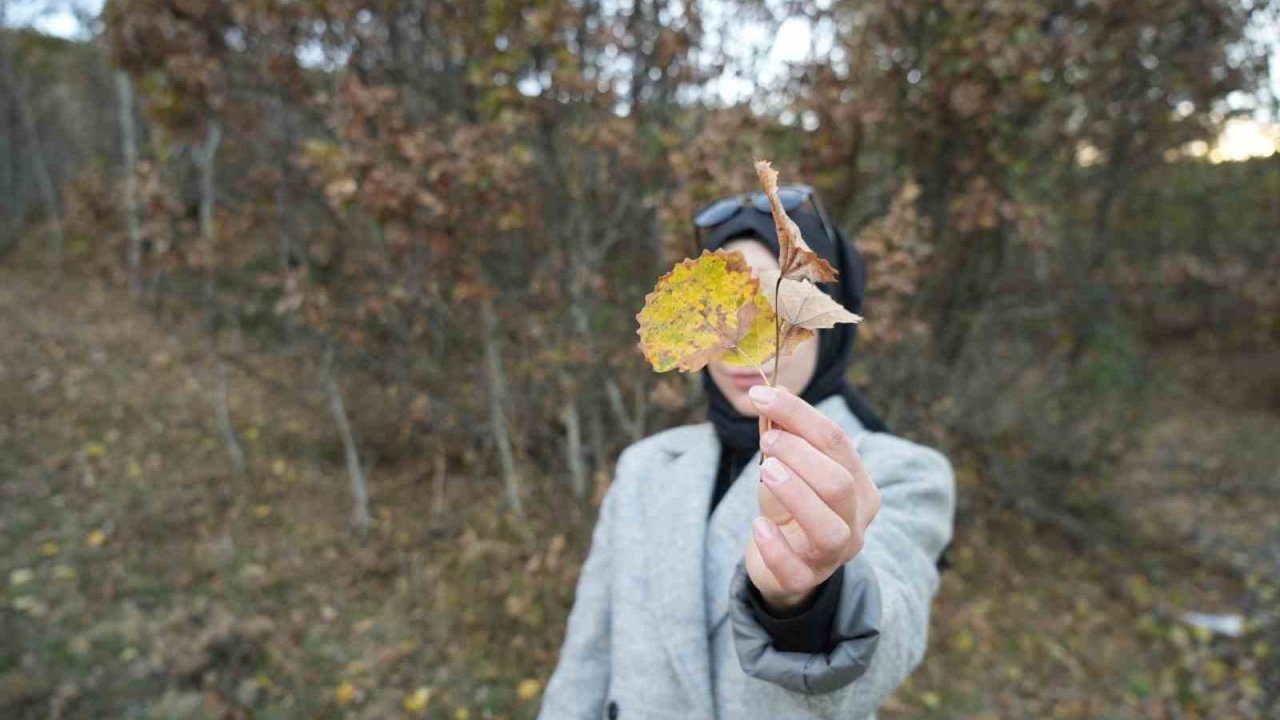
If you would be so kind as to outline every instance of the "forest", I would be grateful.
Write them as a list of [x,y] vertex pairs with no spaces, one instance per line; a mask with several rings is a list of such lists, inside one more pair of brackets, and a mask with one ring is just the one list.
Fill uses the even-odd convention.
[[[579,569],[619,451],[655,431],[704,420],[697,375],[655,374],[636,345],[636,316],[659,274],[698,251],[691,217],[710,200],[759,188],[752,161],[768,157],[785,177],[813,185],[869,265],[852,380],[898,434],[944,449],[958,472],[957,532],[932,619],[929,656],[881,713],[884,718],[1266,718],[1280,708],[1280,125],[1280,4],[1274,0],[502,0],[115,0],[94,4],[0,0],[0,717],[13,718],[532,718],[560,647]],[[1248,158],[1226,157],[1222,133],[1235,122],[1262,126],[1273,146]],[[79,32],[62,38],[21,19],[55,12],[74,16]]]

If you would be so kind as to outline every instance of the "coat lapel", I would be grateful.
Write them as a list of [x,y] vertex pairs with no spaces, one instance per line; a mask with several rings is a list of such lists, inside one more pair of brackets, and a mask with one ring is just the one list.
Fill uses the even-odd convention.
[[691,705],[699,716],[712,717],[713,702],[711,691],[709,648],[705,631],[706,623],[704,560],[707,520],[711,491],[719,458],[720,446],[711,424],[691,427],[671,450],[679,454],[659,476],[649,478],[643,489],[647,545],[649,603],[676,672],[689,695]]
[[729,612],[729,584],[738,560],[743,557],[749,538],[751,522],[759,515],[759,451],[749,461],[714,510],[709,520],[705,558],[707,621],[708,633],[712,635]]

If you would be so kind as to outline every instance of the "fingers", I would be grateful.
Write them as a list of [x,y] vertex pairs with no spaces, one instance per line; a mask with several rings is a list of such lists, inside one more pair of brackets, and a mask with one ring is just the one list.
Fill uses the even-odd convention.
[[804,536],[804,542],[790,547],[814,570],[825,571],[844,562],[848,557],[860,550],[861,537],[856,537],[850,522],[840,516],[815,491],[813,487],[798,476],[776,457],[770,457],[764,463],[761,473],[767,487],[795,520]]
[[854,477],[861,481],[870,479],[851,441],[840,426],[811,405],[784,389],[758,385],[749,389],[749,397],[762,417],[768,417],[776,424],[805,439],[811,446],[843,467]]
[[786,431],[774,429],[761,436],[761,447],[766,455],[776,458],[802,478],[835,513],[846,521],[851,522],[856,518],[857,495],[855,479],[847,469],[828,456],[821,453],[803,438]]
[[765,482],[762,473],[758,487],[758,495],[760,510],[760,514],[767,518],[782,528],[792,521],[791,513],[780,501]]
[[777,526],[763,517],[758,517],[753,524],[753,532],[756,548],[766,568],[776,581],[777,589],[786,594],[798,594],[806,592],[817,585],[819,581],[816,573],[792,548]]

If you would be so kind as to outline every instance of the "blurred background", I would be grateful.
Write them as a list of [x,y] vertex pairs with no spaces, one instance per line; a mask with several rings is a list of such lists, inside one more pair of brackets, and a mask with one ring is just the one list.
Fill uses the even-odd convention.
[[928,659],[883,711],[884,718],[1280,718],[1280,4],[1274,0],[504,0],[375,0],[0,0],[0,716],[7,718],[531,718],[555,662],[596,510],[620,448],[659,429],[703,419],[697,377],[653,374],[636,349],[634,316],[655,279],[692,247],[694,209],[727,193],[758,189],[752,159],[772,158],[786,182],[812,183],[869,263],[871,282],[853,378],[899,434],[946,450],[960,483],[956,541],[936,604]]

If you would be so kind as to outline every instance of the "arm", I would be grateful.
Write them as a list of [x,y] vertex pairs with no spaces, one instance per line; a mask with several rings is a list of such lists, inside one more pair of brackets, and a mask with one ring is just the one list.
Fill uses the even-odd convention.
[[566,633],[557,665],[543,695],[539,718],[601,718],[609,684],[611,656],[610,638],[611,620],[611,544],[614,489],[612,485],[603,499],[588,555],[581,569],[575,592],[575,601],[567,622]]
[[863,550],[844,566],[845,580],[830,638],[835,648],[829,653],[794,653],[777,650],[750,609],[747,571],[741,562],[731,585],[731,613],[736,650],[745,673],[755,678],[787,689],[787,700],[795,706],[789,717],[845,718],[872,714],[922,660],[927,646],[929,607],[939,581],[934,559],[951,537],[954,506],[954,484],[951,466],[941,453],[888,436],[872,436],[867,443],[883,443],[867,465],[879,488],[882,507],[867,531]]

